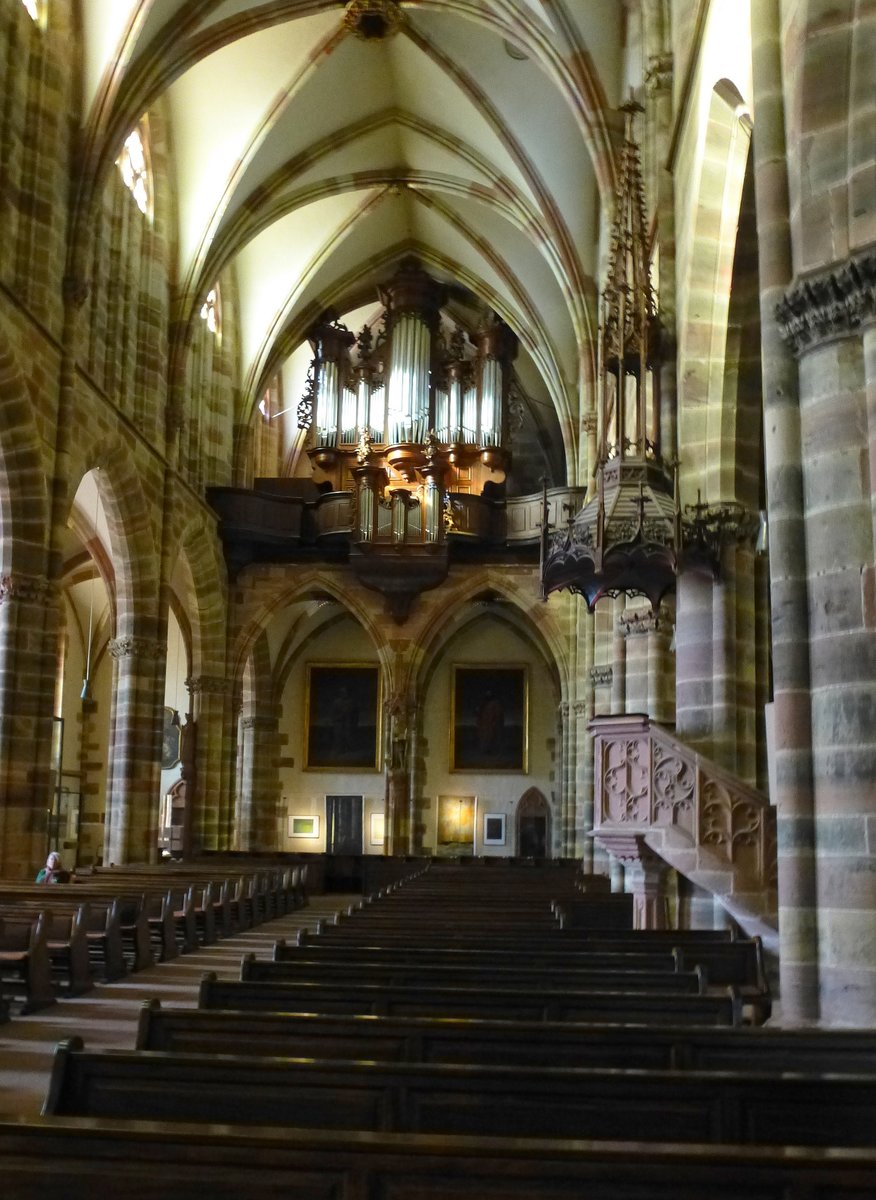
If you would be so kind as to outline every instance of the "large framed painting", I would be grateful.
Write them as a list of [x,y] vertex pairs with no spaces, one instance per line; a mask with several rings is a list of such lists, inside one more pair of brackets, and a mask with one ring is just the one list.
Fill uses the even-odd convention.
[[379,762],[379,728],[380,682],[378,666],[363,664],[311,664],[307,665],[306,690],[306,770],[377,770]]
[[451,732],[450,767],[452,771],[525,772],[527,768],[528,738],[528,669],[522,665],[497,666],[477,665],[454,665],[451,692]]
[[476,796],[438,796],[437,842],[438,855],[446,855],[473,854],[475,821]]

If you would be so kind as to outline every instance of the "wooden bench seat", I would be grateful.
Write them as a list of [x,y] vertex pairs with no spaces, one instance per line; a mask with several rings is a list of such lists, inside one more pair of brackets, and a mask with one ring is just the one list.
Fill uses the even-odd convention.
[[159,1000],[149,1000],[141,1008],[136,1049],[220,1054],[231,1048],[238,1054],[423,1062],[464,1062],[518,1065],[597,1066],[628,1069],[832,1072],[845,1074],[876,1073],[876,1030],[778,1029],[755,1027],[649,1026],[625,1024],[583,1024],[496,1020],[328,1015],[161,1007]]
[[708,982],[705,974],[699,967],[683,974],[670,968],[654,970],[640,969],[597,969],[581,967],[533,966],[525,963],[500,966],[493,964],[418,964],[410,966],[388,962],[368,962],[363,958],[341,962],[304,956],[281,961],[263,960],[248,952],[242,958],[240,976],[242,980],[274,982],[308,980],[342,986],[355,979],[356,983],[374,983],[388,987],[418,987],[514,989],[541,992],[553,989],[570,993],[577,991],[657,991],[663,993],[704,994]]
[[673,1072],[349,1061],[116,1051],[88,1052],[77,1038],[58,1046],[43,1114],[258,1124],[273,1122],[301,1127],[416,1133],[476,1134],[481,1136],[610,1139],[635,1136],[638,1141],[872,1147],[876,1122],[876,1076],[711,1072]]
[[8,907],[19,907],[22,911],[50,908],[53,913],[74,912],[84,904],[86,911],[86,938],[93,967],[106,982],[118,979],[126,975],[125,946],[127,942],[133,965],[144,966],[151,962],[148,927],[140,910],[140,897],[120,897],[117,893],[83,889],[73,884],[40,885],[30,884],[11,884],[4,881],[0,885],[0,903]]
[[247,1197],[280,1196],[287,1200],[437,1200],[571,1200],[575,1196],[592,1200],[762,1200],[869,1200],[876,1192],[876,1150],[795,1149],[790,1155],[781,1147],[753,1147],[493,1138],[199,1125],[180,1122],[101,1121],[90,1117],[0,1121],[0,1161],[4,1200],[31,1200],[41,1192],[72,1200],[94,1200],[95,1195],[124,1196],[126,1200],[186,1200],[207,1190],[211,1200],[242,1200]]
[[665,992],[602,991],[532,990],[401,986],[390,988],[381,985],[350,982],[344,985],[286,981],[274,982],[224,981],[209,973],[203,977],[199,993],[199,1006],[207,1008],[245,1009],[249,1011],[280,1011],[388,1015],[475,1017],[498,1019],[617,1022],[677,1024],[736,1025],[742,1021],[741,1000],[731,988],[721,995],[699,995]]
[[52,981],[51,962],[48,945],[48,931],[49,923],[45,910],[35,910],[5,915],[0,926],[0,995],[21,1001],[21,1012],[26,1013],[36,1011],[56,1002],[56,991]]
[[411,968],[420,967],[427,971],[477,965],[482,971],[494,970],[499,976],[510,966],[524,961],[528,968],[553,969],[565,973],[581,969],[664,972],[688,972],[701,967],[710,986],[736,986],[756,1012],[754,1019],[761,1024],[771,1013],[771,1000],[760,939],[685,942],[681,935],[677,946],[667,940],[646,949],[648,943],[607,939],[566,950],[550,947],[516,949],[512,946],[503,947],[381,945],[378,934],[359,944],[355,939],[343,940],[307,935],[291,945],[281,939],[273,947],[274,962],[332,962],[356,975],[359,965],[382,963]]
[[[88,992],[93,986],[87,939],[88,913],[87,903],[72,908],[52,909],[40,909],[44,916],[47,943],[52,973],[57,980],[65,985],[65,994],[72,997]],[[22,906],[0,904],[0,919],[21,919]]]

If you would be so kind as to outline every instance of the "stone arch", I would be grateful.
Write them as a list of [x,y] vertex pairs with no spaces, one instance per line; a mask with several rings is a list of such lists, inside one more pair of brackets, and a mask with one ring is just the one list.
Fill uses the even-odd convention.
[[328,598],[342,606],[363,628],[375,647],[382,670],[392,671],[393,655],[384,632],[385,622],[381,619],[382,601],[378,595],[361,589],[350,591],[346,589],[344,577],[317,567],[304,572],[292,583],[283,580],[282,586],[266,595],[261,591],[256,595],[234,637],[229,662],[229,673],[235,681],[241,680],[243,666],[257,637],[266,629],[273,615],[297,601],[311,597]]
[[[158,596],[159,592],[159,565],[150,508],[141,479],[130,458],[129,449],[119,437],[111,437],[98,444],[89,456],[90,461],[73,478],[79,481],[93,468],[97,471],[96,482],[108,529],[115,581],[116,637],[139,635],[155,638],[159,628]],[[71,489],[71,505],[77,489],[74,485]]]
[[553,816],[549,802],[541,790],[530,786],[518,800],[515,812],[515,852],[518,856],[533,857],[537,855],[527,853],[529,837],[533,836],[536,830],[527,828],[526,821],[531,820],[537,821],[543,818],[545,823],[543,856],[550,856],[552,843],[553,825]]
[[189,615],[191,626],[191,676],[196,677],[224,670],[226,650],[227,575],[215,531],[198,518],[190,521],[170,535],[174,543],[179,545],[188,569],[193,611]]
[[[524,592],[498,573],[489,571],[477,577],[461,580],[455,588],[442,590],[440,609],[432,614],[428,626],[418,640],[416,661],[411,662],[412,683],[421,689],[451,638],[482,615],[470,607],[479,597],[496,597],[496,617],[505,621],[534,646],[550,672],[555,683],[560,701],[566,699],[571,688],[570,667],[566,650],[561,643],[553,620],[537,621],[535,615],[536,606],[531,589]],[[538,602],[539,615],[546,615],[546,609]]]
[[701,487],[704,499],[714,502],[734,499],[733,446],[725,446],[726,424],[724,406],[730,298],[738,223],[752,129],[747,105],[737,87],[728,79],[718,80],[711,92],[700,149],[694,219],[687,274],[688,287],[681,289],[679,339],[683,373],[683,402],[680,414],[680,441],[684,448],[682,485],[692,492]]

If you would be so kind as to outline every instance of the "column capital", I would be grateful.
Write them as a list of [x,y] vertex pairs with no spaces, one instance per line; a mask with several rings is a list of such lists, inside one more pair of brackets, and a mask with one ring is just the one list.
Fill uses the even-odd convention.
[[241,718],[241,725],[244,730],[259,730],[267,732],[277,732],[278,726],[277,718],[260,715],[253,715]]
[[855,336],[864,325],[876,320],[876,252],[871,251],[809,275],[787,291],[775,311],[779,331],[795,355],[837,339]]
[[15,600],[31,605],[35,604],[44,607],[51,603],[58,591],[58,585],[43,575],[35,575],[20,573],[13,573],[0,576],[0,603]]
[[184,682],[186,688],[190,695],[227,695],[231,688],[231,681],[223,676],[205,674],[198,676],[187,677]]
[[156,661],[166,659],[167,646],[165,641],[134,635],[127,635],[111,639],[108,644],[110,656],[117,661],[128,658],[132,658]]
[[613,667],[610,665],[604,665],[594,666],[590,668],[590,678],[592,686],[611,686],[613,679]]

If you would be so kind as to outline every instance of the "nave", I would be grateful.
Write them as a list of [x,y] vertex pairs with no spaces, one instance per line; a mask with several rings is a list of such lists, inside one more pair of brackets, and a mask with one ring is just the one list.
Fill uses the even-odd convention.
[[[132,1198],[188,1197],[196,1184],[218,1197],[263,1194],[352,1197],[526,1196],[555,1200],[585,1191],[588,1197],[800,1200],[872,1196],[876,1180],[876,1039],[863,1031],[775,1029],[758,1025],[770,1011],[757,940],[703,931],[634,931],[631,897],[612,894],[571,866],[428,864],[411,862],[409,878],[373,897],[340,900],[339,916],[327,919],[330,897],[219,945],[245,953],[238,972],[221,969],[201,982],[198,1009],[165,990],[141,1015],[135,1051],[69,1043],[57,1055],[42,1121],[0,1125],[5,1196],[27,1195],[46,1185],[75,1200],[111,1176]],[[206,950],[182,960],[203,968]]]

